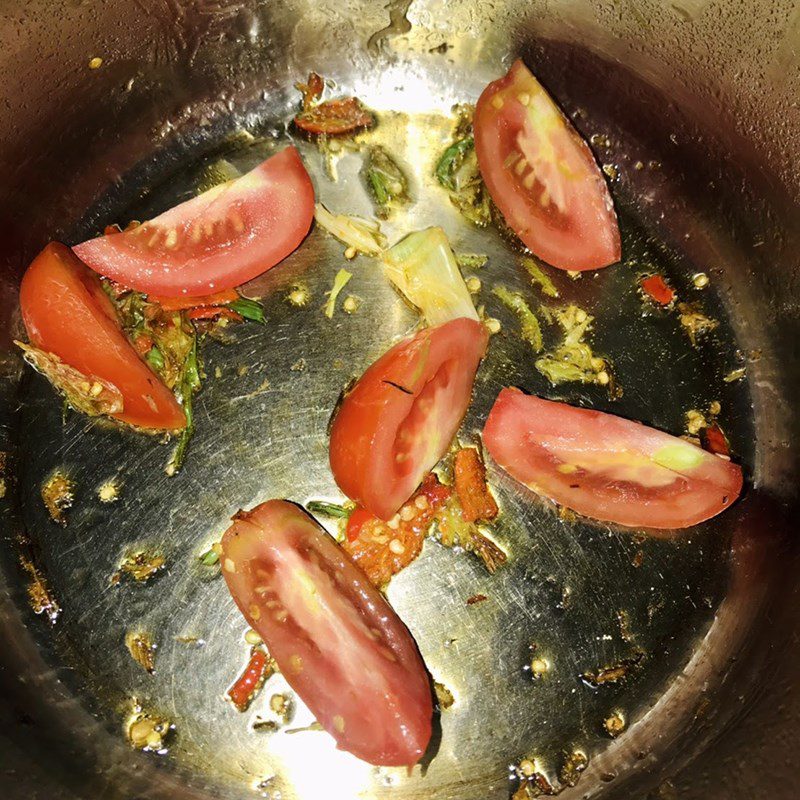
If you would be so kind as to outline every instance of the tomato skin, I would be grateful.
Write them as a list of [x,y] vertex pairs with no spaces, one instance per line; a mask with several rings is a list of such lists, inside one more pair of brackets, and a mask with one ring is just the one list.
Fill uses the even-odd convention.
[[[620,260],[621,246],[617,221],[608,187],[589,147],[521,60],[517,60],[506,76],[489,84],[479,97],[474,116],[474,139],[481,175],[492,198],[508,224],[532,252],[555,267],[576,271],[602,268]],[[510,161],[524,153],[526,159]]]
[[511,389],[503,389],[488,416],[483,435],[484,442],[493,459],[515,478],[535,491],[585,516],[626,526],[659,529],[677,529],[695,525],[716,515],[731,505],[741,492],[743,479],[741,468],[686,441],[636,422],[600,412],[546,400]]
[[388,603],[327,533],[296,504],[274,499],[247,512],[240,512],[222,539],[222,571],[232,596],[252,628],[258,632],[285,678],[341,748],[374,765],[411,765],[419,760],[431,739],[432,699],[429,680],[414,640]]
[[446,452],[469,405],[474,377],[488,341],[488,335],[481,323],[465,318],[459,318],[433,328],[428,328],[397,344],[369,367],[343,401],[333,422],[330,443],[330,464],[336,482],[346,495],[381,519],[388,520],[414,492],[424,477]]
[[190,297],[213,294],[243,284],[279,263],[299,246],[311,226],[314,208],[314,188],[296,149],[287,147],[238,179],[213,188],[130,230],[91,239],[76,246],[74,250],[85,263],[100,274],[140,291],[168,297]]
[[356,508],[351,514],[348,520],[345,533],[347,541],[351,542],[355,541],[358,537],[364,524],[375,518],[370,512],[363,508]]
[[24,275],[20,289],[20,305],[24,324],[32,344],[59,357],[62,361],[89,377],[95,377],[114,385],[123,397],[123,410],[113,416],[122,421],[144,429],[163,430],[182,430],[186,424],[184,412],[172,393],[139,356],[121,328],[114,306],[104,292],[96,275],[84,266],[70,249],[60,243],[50,243],[33,261]]
[[660,275],[651,275],[641,280],[640,283],[643,291],[655,302],[663,306],[667,306],[674,300],[675,292]]

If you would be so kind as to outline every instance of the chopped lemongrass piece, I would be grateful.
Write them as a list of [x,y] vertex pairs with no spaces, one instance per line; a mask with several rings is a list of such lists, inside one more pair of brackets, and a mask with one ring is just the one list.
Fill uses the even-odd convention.
[[463,316],[478,321],[478,316],[446,235],[440,227],[432,227],[408,235],[384,253],[382,260],[386,275],[409,302],[420,310],[429,325],[434,326]]
[[344,269],[340,269],[336,274],[332,288],[328,295],[328,299],[325,308],[325,316],[332,319],[334,312],[337,299],[340,293],[352,277],[353,274]]
[[559,298],[559,292],[549,276],[544,271],[532,258],[525,257],[522,260],[523,265],[530,275],[531,279],[534,284],[539,286],[543,294],[549,297],[555,298]]
[[363,254],[377,256],[384,250],[388,243],[385,236],[381,233],[380,225],[377,221],[365,219],[361,217],[332,213],[318,202],[315,208],[315,218],[319,225],[344,244],[355,249]]
[[529,343],[535,352],[541,351],[543,347],[543,340],[541,328],[539,321],[520,293],[511,291],[503,286],[495,286],[492,291],[508,309],[515,313],[520,321],[522,338]]
[[228,304],[228,308],[237,313],[245,319],[262,324],[266,324],[266,320],[264,314],[264,310],[261,304],[254,300],[248,298],[240,297],[240,298]]

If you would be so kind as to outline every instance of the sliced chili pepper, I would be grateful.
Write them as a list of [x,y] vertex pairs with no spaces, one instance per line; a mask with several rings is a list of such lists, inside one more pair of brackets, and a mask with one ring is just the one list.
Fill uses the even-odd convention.
[[701,432],[701,439],[704,449],[715,454],[730,457],[730,450],[726,436],[718,424],[715,421],[713,424],[705,428]]
[[675,292],[665,281],[661,275],[653,275],[641,280],[640,284],[644,292],[657,303],[664,306],[669,305],[673,300],[675,296]]
[[355,509],[349,517],[346,529],[346,537],[348,542],[352,542],[357,539],[362,528],[365,523],[376,518],[364,508],[359,507]]
[[329,100],[302,112],[295,117],[294,121],[296,126],[307,133],[316,134],[338,135],[352,132],[359,129],[371,127],[375,121],[373,114],[355,97],[342,98],[344,99]]
[[494,519],[498,513],[498,506],[487,485],[485,466],[479,452],[474,448],[468,447],[459,450],[455,455],[454,472],[454,483],[457,496],[462,508],[462,516],[465,521],[488,520]]
[[380,588],[384,587],[394,575],[413,561],[420,553],[424,539],[434,519],[450,497],[450,489],[440,484],[436,476],[429,474],[425,479],[415,495],[409,499],[398,514],[388,522],[378,519],[359,508],[352,514],[351,519],[361,510],[366,517],[360,514],[353,524],[355,535],[351,540],[350,522],[348,525],[347,539],[342,546],[358,566],[363,570],[374,585]]
[[324,79],[315,72],[310,72],[306,84],[298,83],[294,86],[303,94],[303,110],[306,111],[313,107],[315,101],[320,98],[324,89]]
[[148,296],[148,300],[159,305],[164,311],[177,311],[202,307],[226,305],[239,299],[239,294],[233,289],[227,289],[210,295],[195,297],[174,297]]
[[254,649],[244,671],[228,691],[228,695],[238,710],[242,712],[246,711],[255,696],[260,690],[267,677],[273,673],[272,661],[263,650]]
[[203,307],[193,308],[187,312],[190,320],[205,320],[214,319],[220,317],[224,317],[233,321],[239,322],[243,321],[243,317],[239,314],[231,309],[223,306],[207,306]]

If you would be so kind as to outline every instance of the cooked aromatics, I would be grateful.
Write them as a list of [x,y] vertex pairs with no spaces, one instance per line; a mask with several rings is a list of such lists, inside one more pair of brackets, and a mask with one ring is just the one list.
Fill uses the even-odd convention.
[[718,327],[719,323],[702,312],[698,303],[678,303],[678,309],[680,322],[689,337],[692,344],[696,345],[701,338]]
[[579,781],[582,772],[584,772],[589,763],[589,759],[583,751],[575,750],[566,757],[559,772],[559,776],[560,780],[565,787],[575,787]]
[[654,274],[640,279],[640,285],[644,294],[656,303],[662,306],[668,306],[675,300],[675,292],[666,282],[662,276],[657,274]]
[[582,309],[574,305],[559,309],[540,308],[548,322],[556,321],[564,331],[564,337],[561,344],[538,359],[534,365],[554,385],[566,382],[574,381],[604,385],[612,385],[612,378],[608,363],[605,359],[594,355],[592,348],[584,339],[594,319]]
[[746,372],[746,367],[741,367],[728,372],[723,378],[724,383],[732,383],[741,379],[745,376]]
[[146,582],[165,566],[166,560],[160,553],[146,550],[140,550],[133,552],[127,553],[121,562],[118,570],[112,577],[110,582],[117,585],[123,576],[127,576],[140,583]]
[[453,494],[445,507],[436,519],[439,542],[446,547],[462,547],[465,551],[473,553],[480,558],[489,573],[493,573],[508,560],[505,552],[482,531],[478,527],[474,522],[469,522],[464,519],[463,511],[457,497]]
[[151,636],[147,632],[128,631],[125,635],[124,643],[130,654],[133,660],[147,672],[153,674],[155,667],[155,654],[156,646],[153,642]]
[[522,263],[529,274],[534,285],[539,286],[543,294],[554,299],[559,297],[559,292],[552,280],[533,258],[526,257],[522,259]]
[[389,215],[392,205],[401,205],[409,202],[407,177],[397,163],[383,147],[377,145],[368,148],[362,172],[367,187],[374,199],[378,215],[384,218]]
[[57,469],[45,482],[41,488],[41,497],[52,521],[62,525],[66,524],[65,512],[73,505],[75,485],[72,479],[63,472]]
[[314,217],[319,225],[350,248],[366,255],[375,256],[380,255],[388,243],[385,236],[381,232],[380,223],[374,220],[368,220],[361,217],[332,213],[319,202],[315,208]]
[[358,508],[350,518],[347,529],[347,536],[342,546],[356,564],[361,568],[376,587],[384,588],[392,577],[417,558],[436,515],[442,510],[450,495],[450,490],[439,483],[435,476],[428,474],[419,489],[390,520],[384,521]]
[[521,324],[521,337],[529,343],[535,352],[540,352],[543,347],[543,338],[539,320],[519,292],[512,292],[504,286],[500,285],[494,287],[492,291],[504,305],[518,316]]
[[476,448],[467,447],[458,450],[455,455],[454,462],[454,485],[457,497],[461,505],[463,518],[468,522],[474,522],[480,520],[493,520],[498,514],[498,506],[486,483],[486,469],[480,453]]
[[247,665],[244,670],[227,692],[228,696],[238,711],[243,712],[247,710],[267,679],[275,672],[276,666],[267,653],[261,647],[254,647]]
[[19,341],[14,342],[22,350],[25,361],[38,372],[44,375],[63,396],[70,407],[89,416],[112,415],[123,411],[123,398],[118,388],[109,382],[83,374],[62,361],[58,356]]
[[334,314],[337,300],[339,295],[352,277],[353,274],[344,269],[340,269],[337,273],[334,280],[333,285],[328,295],[328,299],[324,310],[325,316],[331,319]]
[[478,226],[485,226],[491,223],[492,219],[491,203],[480,173],[472,136],[470,135],[456,141],[445,150],[437,164],[436,175],[441,185],[447,190],[450,201],[466,219]]
[[460,317],[478,320],[478,316],[445,232],[440,227],[431,227],[408,235],[384,252],[382,260],[385,273],[407,301],[420,310],[429,325],[436,326]]
[[197,351],[197,340],[195,336],[192,346],[185,358],[179,382],[176,386],[176,392],[182,404],[186,418],[186,426],[182,432],[172,456],[165,469],[168,475],[173,475],[180,470],[184,462],[187,449],[194,431],[193,396],[199,389],[201,385],[200,368]]

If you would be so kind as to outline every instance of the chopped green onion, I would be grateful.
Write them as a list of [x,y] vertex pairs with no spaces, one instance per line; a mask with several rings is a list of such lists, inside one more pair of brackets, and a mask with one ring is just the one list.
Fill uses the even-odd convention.
[[539,286],[543,294],[549,297],[555,298],[559,298],[559,292],[552,280],[538,265],[532,258],[522,258],[523,265],[530,275],[534,284]]
[[509,310],[513,311],[519,318],[521,325],[521,335],[532,347],[536,353],[543,349],[543,340],[541,328],[539,321],[520,293],[511,291],[503,286],[497,286],[493,288],[493,292]]
[[344,269],[340,269],[337,273],[325,307],[325,314],[327,318],[332,318],[335,310],[335,306],[338,296],[352,277],[353,274]]
[[482,267],[488,262],[489,258],[486,254],[455,253],[455,258],[460,269],[478,269]]
[[219,554],[213,547],[200,556],[200,562],[205,566],[213,566],[219,563]]
[[462,165],[474,147],[474,140],[472,136],[468,136],[453,143],[444,151],[435,168],[435,174],[440,184],[451,191],[456,191],[458,187],[455,178],[455,174]]
[[145,359],[152,368],[158,372],[160,372],[164,369],[165,365],[164,357],[160,349],[154,344],[146,354]]
[[382,216],[386,215],[387,207],[392,201],[403,202],[408,201],[407,190],[407,180],[402,170],[384,148],[377,146],[369,148],[363,171],[368,186],[374,197]]
[[262,324],[266,324],[263,306],[256,301],[248,298],[240,297],[226,306],[246,319]]
[[166,468],[167,474],[173,475],[179,471],[183,464],[188,446],[194,432],[193,411],[193,394],[199,389],[201,384],[199,363],[197,353],[197,339],[195,335],[188,354],[184,363],[183,373],[179,385],[179,392],[182,400],[186,423],[174,452]]
[[382,260],[386,275],[408,301],[422,312],[428,324],[434,326],[461,317],[479,320],[478,315],[445,233],[440,227],[432,227],[409,234],[384,253]]
[[310,501],[305,505],[308,511],[313,514],[317,514],[333,518],[340,519],[346,518],[350,516],[350,510],[342,505],[332,503],[324,501]]

